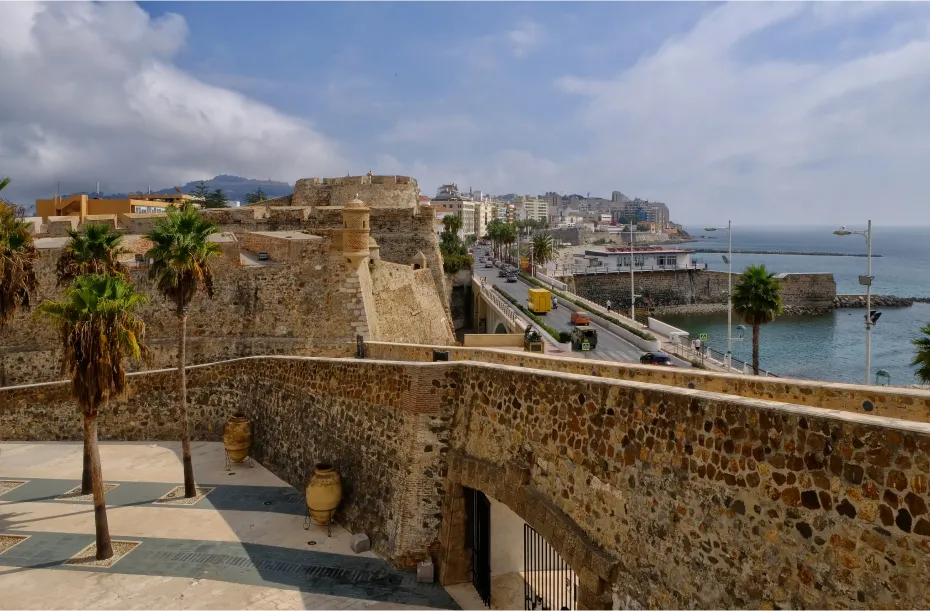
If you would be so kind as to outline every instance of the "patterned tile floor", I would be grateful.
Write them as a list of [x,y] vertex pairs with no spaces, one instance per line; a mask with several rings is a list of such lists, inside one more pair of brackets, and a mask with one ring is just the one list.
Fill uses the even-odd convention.
[[254,469],[236,467],[233,477],[223,470],[222,444],[195,443],[194,460],[199,485],[215,488],[195,505],[169,505],[153,503],[177,485],[181,467],[173,444],[101,444],[104,481],[120,484],[107,493],[108,517],[112,539],[139,541],[139,545],[110,568],[67,565],[67,560],[93,542],[93,513],[90,501],[55,500],[80,483],[81,444],[0,444],[0,480],[19,480],[27,483],[0,493],[0,535],[28,535],[26,539],[0,554],[0,608],[156,608],[343,609],[460,608],[451,595],[439,585],[417,583],[413,572],[401,572],[371,552],[355,555],[349,548],[350,533],[337,526],[329,538],[323,528],[303,529],[304,496],[256,464]]

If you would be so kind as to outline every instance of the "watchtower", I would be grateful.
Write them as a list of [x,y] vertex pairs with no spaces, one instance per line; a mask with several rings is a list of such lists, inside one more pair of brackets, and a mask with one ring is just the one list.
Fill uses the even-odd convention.
[[343,208],[343,253],[350,268],[357,269],[369,257],[370,217],[370,208],[362,201],[356,197]]

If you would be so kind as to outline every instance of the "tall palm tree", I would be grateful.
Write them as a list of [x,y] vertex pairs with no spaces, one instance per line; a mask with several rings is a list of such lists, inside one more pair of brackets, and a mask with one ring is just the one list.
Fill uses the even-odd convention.
[[[81,231],[68,229],[69,240],[61,253],[57,262],[57,286],[70,285],[77,277],[92,274],[99,274],[119,276],[129,281],[128,269],[118,259],[118,255],[130,252],[121,246],[123,236],[106,225],[95,223],[85,223]],[[84,442],[84,464],[82,473],[81,494],[88,494],[92,492],[90,447]]]
[[145,256],[153,261],[149,274],[162,294],[175,303],[179,326],[179,345],[178,362],[179,384],[179,407],[185,491],[185,498],[196,497],[196,493],[190,447],[189,419],[187,410],[186,363],[186,326],[189,306],[199,288],[203,289],[209,297],[213,296],[213,278],[208,262],[209,258],[221,253],[219,245],[208,240],[216,230],[216,225],[202,217],[197,209],[187,203],[180,209],[168,207],[167,217],[156,222],[152,230],[145,235],[153,244]]
[[[0,202],[0,337],[19,311],[25,311],[30,308],[32,297],[38,286],[34,265],[37,255],[32,234],[28,231],[28,226],[18,215],[14,206]],[[0,387],[7,385],[5,362],[5,353],[0,349]],[[3,179],[0,183],[0,188],[9,183],[9,179]]]
[[930,384],[930,323],[921,328],[922,336],[912,340],[912,344],[916,346],[916,354],[910,365],[917,367],[915,375],[922,384]]
[[119,275],[128,280],[128,268],[118,260],[119,255],[131,252],[122,247],[123,236],[107,225],[96,223],[85,223],[81,231],[68,229],[69,240],[59,257],[57,264],[58,286],[70,284],[77,276],[92,274]]
[[123,392],[126,384],[124,358],[140,359],[146,351],[143,343],[145,327],[143,321],[133,311],[147,300],[146,296],[135,292],[131,284],[119,277],[103,275],[79,276],[59,300],[43,302],[38,311],[53,320],[58,328],[63,350],[63,363],[71,375],[71,391],[84,417],[84,444],[90,449],[92,490],[93,495],[96,537],[96,559],[103,560],[113,556],[107,520],[102,474],[97,436],[97,420],[101,409],[106,406],[110,398]]
[[462,217],[458,214],[449,214],[443,218],[442,222],[446,231],[456,237],[459,237],[459,233],[463,225]]
[[503,226],[500,239],[502,246],[509,246],[515,243],[518,238],[518,229],[516,225],[512,223],[508,223]]
[[764,265],[746,267],[738,284],[733,287],[732,302],[733,310],[748,324],[752,326],[752,363],[755,376],[759,374],[759,337],[761,325],[772,322],[782,311],[782,305],[780,291],[780,284],[773,273],[769,272]]
[[[532,242],[532,251],[535,265],[544,265],[553,259],[555,252],[554,244],[552,236],[548,234],[535,235]],[[533,274],[535,277],[535,269],[532,269]]]

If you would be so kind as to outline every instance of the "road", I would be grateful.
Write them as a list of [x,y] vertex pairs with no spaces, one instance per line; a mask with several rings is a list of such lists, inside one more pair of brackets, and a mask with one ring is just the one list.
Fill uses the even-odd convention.
[[[557,344],[566,352],[571,352],[572,356],[600,360],[611,360],[625,362],[638,362],[644,351],[595,324],[591,324],[597,329],[598,337],[597,347],[590,351],[573,351],[570,344]],[[521,279],[514,283],[507,283],[504,278],[498,277],[499,268],[485,268],[483,263],[477,262],[474,270],[475,274],[499,287],[525,307],[528,299],[528,289],[532,287]],[[539,317],[549,326],[558,331],[570,331],[573,327],[570,321],[574,306],[560,301],[559,307]],[[675,363],[684,367],[685,363]],[[476,260],[481,256],[476,254]]]

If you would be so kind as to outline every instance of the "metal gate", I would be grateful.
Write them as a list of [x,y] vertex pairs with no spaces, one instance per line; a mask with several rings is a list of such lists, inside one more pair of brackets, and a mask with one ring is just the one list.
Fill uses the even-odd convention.
[[491,590],[490,543],[490,502],[484,493],[476,490],[471,490],[471,504],[467,529],[471,531],[472,555],[472,572],[473,584],[486,607],[490,607]]
[[575,573],[542,536],[529,525],[524,524],[524,556],[525,610],[560,610],[575,611],[576,607],[578,581]]

